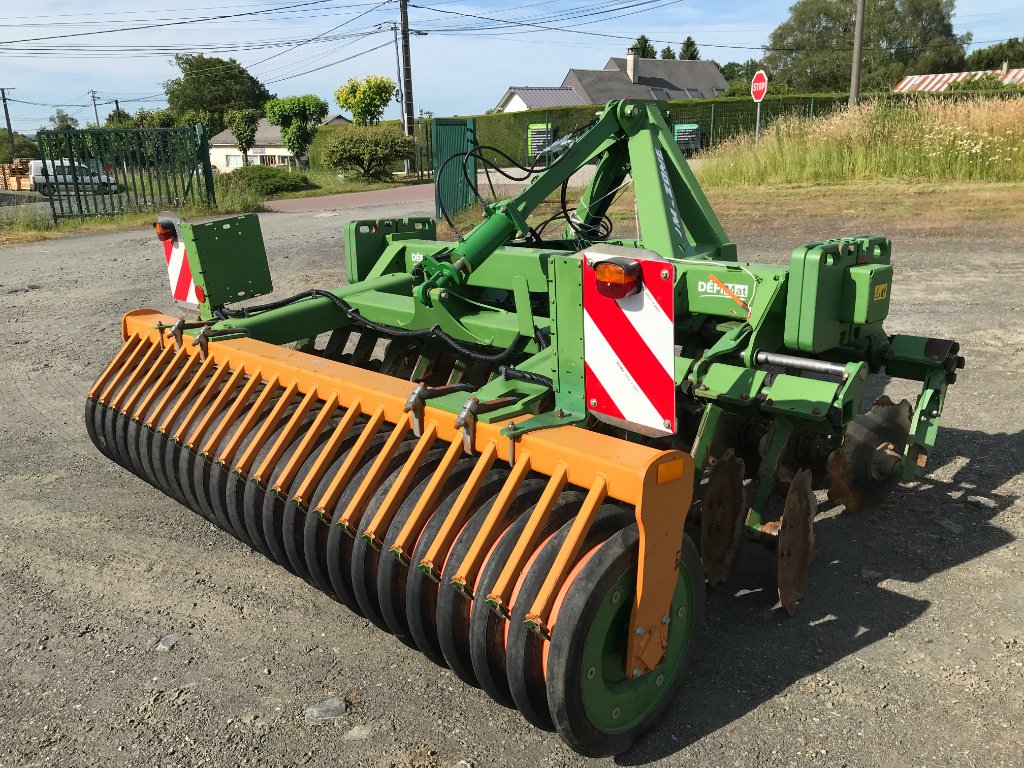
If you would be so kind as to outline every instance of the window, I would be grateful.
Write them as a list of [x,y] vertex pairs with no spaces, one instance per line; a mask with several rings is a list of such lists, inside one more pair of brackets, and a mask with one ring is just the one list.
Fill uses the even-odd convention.
[[285,166],[290,166],[291,156],[278,156],[277,161],[278,165]]
[[276,165],[276,157],[271,155],[262,155],[259,157],[260,165],[267,166],[271,166]]
[[227,168],[236,168],[242,166],[242,155],[233,155],[229,154],[225,156]]

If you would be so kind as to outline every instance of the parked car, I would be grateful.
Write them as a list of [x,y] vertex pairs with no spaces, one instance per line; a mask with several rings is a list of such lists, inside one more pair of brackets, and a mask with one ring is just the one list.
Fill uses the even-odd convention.
[[118,191],[117,179],[100,173],[86,165],[65,160],[45,162],[41,160],[32,160],[30,164],[30,173],[34,190],[51,197],[62,187],[74,188],[77,184],[79,190],[97,192],[101,194]]

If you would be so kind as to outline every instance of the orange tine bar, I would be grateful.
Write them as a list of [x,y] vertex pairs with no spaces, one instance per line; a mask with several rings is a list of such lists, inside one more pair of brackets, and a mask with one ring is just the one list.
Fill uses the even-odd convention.
[[[237,429],[218,452],[217,461],[225,465],[229,465],[233,462],[235,455],[244,439],[251,431],[256,423],[262,415],[264,410],[279,386],[279,379],[275,374],[266,384],[240,423]],[[259,378],[254,373],[249,381],[250,385]],[[238,407],[239,411],[248,406],[242,401]],[[226,419],[221,426],[225,425]]]
[[208,358],[202,362],[199,368],[185,387],[175,403],[168,411],[158,429],[162,432],[166,432],[173,427],[174,422],[183,411],[201,387],[207,375],[215,364],[213,360]]
[[[154,427],[158,422],[163,412],[184,386],[190,374],[198,360],[194,357],[189,357],[186,351],[182,366],[179,372],[165,392],[163,396],[158,402],[153,412],[147,421],[147,426]],[[186,349],[183,345],[182,350]]]
[[145,418],[146,414],[153,403],[163,390],[166,385],[173,377],[176,370],[182,359],[186,357],[187,353],[183,348],[173,352],[171,360],[167,362],[166,367],[159,371],[159,375],[149,392],[144,397],[136,410],[136,414],[138,418]]
[[[188,443],[197,449],[200,441],[215,418],[225,407],[232,395],[236,392],[239,383],[244,375],[244,369],[238,368],[233,372],[213,403],[202,416]],[[228,366],[222,366],[219,370],[226,371]]]
[[337,425],[301,484],[292,497],[299,502],[308,506],[310,495],[320,483],[334,460],[341,446],[361,412],[361,401],[356,397]]
[[607,480],[599,475],[594,484],[590,489],[550,570],[525,619],[528,626],[542,636],[550,638],[550,628],[548,624],[557,592],[565,582],[570,570],[575,563],[584,540],[597,515],[599,509],[607,496]]
[[138,411],[135,406],[143,397],[152,383],[166,370],[175,354],[175,350],[168,346],[159,347],[159,356],[154,362],[150,364],[142,380],[136,390],[124,404],[123,413],[134,419],[139,414],[144,413],[144,410]]
[[104,393],[104,400],[113,400],[122,390],[122,385],[126,379],[130,377],[135,371],[145,350],[149,347],[145,340],[134,346],[130,354],[125,360],[123,365],[114,375],[110,380],[108,388]]
[[436,423],[430,422],[424,431],[395,481],[389,490],[379,509],[365,529],[363,535],[374,546],[379,549],[381,545],[382,539],[409,489],[409,485],[436,439],[437,435]]
[[[261,371],[258,369],[247,376],[250,376],[235,399],[234,399],[221,420],[201,448],[200,453],[208,457],[213,455],[218,449],[222,441],[230,428],[238,419],[262,381]],[[255,408],[255,402],[252,407]]]
[[344,526],[351,532],[357,530],[366,506],[378,488],[385,472],[398,447],[411,429],[411,414],[404,414],[397,424],[363,480],[342,516],[339,523]]
[[384,422],[385,409],[381,405],[373,412],[359,437],[348,453],[340,468],[323,494],[314,507],[315,511],[329,520],[333,517],[329,511],[334,507],[370,443],[380,430]]
[[279,476],[273,488],[278,492],[285,493],[299,470],[310,454],[317,440],[336,411],[339,403],[338,394],[334,391],[323,405],[310,427]]
[[227,366],[217,366],[210,377],[208,382],[172,438],[180,443],[188,433],[199,414],[205,409],[218,393],[219,388],[228,372]]
[[486,444],[466,483],[446,517],[439,531],[417,567],[435,581],[439,581],[444,563],[456,536],[464,524],[466,516],[497,456],[497,444],[492,440]]
[[120,390],[110,403],[110,407],[120,411],[123,404],[129,395],[133,393],[140,379],[144,378],[151,369],[154,360],[161,352],[157,345],[151,344],[141,360],[132,364],[133,371]]
[[483,559],[490,550],[498,534],[498,527],[504,518],[511,503],[531,468],[531,458],[529,452],[522,452],[519,457],[482,525],[480,531],[471,543],[470,547],[451,581],[451,585],[468,596],[472,597],[476,579],[483,564]]
[[291,443],[307,415],[319,398],[315,389],[311,389],[304,397],[289,419],[281,434],[257,469],[250,475],[261,482],[266,483],[287,447]]
[[410,563],[411,552],[427,520],[433,513],[439,500],[439,496],[455,464],[463,453],[463,444],[459,441],[452,441],[449,447],[423,493],[418,500],[409,517],[389,551],[405,563]]
[[510,614],[510,597],[516,579],[534,548],[539,531],[552,509],[557,499],[564,489],[568,479],[568,468],[564,462],[559,461],[537,504],[532,512],[524,530],[503,570],[494,586],[493,590],[486,598],[488,605],[497,613],[507,619]]
[[127,339],[115,357],[102,373],[87,394],[88,397],[102,403],[103,395],[112,376],[123,368],[126,361],[141,342],[139,333],[133,333],[131,337]]
[[252,440],[235,463],[234,470],[244,475],[248,475],[260,451],[273,433],[298,390],[298,384],[293,380],[286,388],[266,419],[262,423]]

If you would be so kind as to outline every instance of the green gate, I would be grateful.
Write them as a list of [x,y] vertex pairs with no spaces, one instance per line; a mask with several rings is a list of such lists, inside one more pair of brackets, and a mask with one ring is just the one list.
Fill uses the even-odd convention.
[[435,173],[435,216],[440,220],[445,212],[449,217],[470,208],[477,199],[477,159],[471,155],[463,163],[462,156],[478,146],[475,134],[475,120],[471,118],[433,118],[432,125],[433,166]]
[[118,214],[142,210],[174,209],[197,204],[214,204],[215,197],[207,137],[203,126],[171,128],[129,129],[44,130],[36,133],[42,159],[32,164],[32,182],[35,189],[48,198],[54,219]]

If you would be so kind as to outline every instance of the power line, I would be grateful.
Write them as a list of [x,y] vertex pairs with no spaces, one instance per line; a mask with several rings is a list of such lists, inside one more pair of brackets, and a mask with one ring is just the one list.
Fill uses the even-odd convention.
[[266,84],[269,85],[288,80],[325,69],[375,51],[391,45],[390,40],[380,45],[345,58],[302,72],[284,77],[269,80]]

